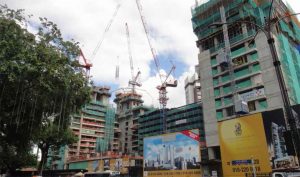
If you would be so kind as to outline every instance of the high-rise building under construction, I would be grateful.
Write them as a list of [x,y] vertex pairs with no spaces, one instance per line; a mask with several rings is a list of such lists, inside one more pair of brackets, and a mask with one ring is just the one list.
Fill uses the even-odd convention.
[[[281,66],[290,101],[292,105],[300,103],[300,54],[296,47],[300,45],[300,24],[296,17],[292,15],[294,13],[288,5],[279,0],[274,0],[273,5],[271,0],[198,0],[192,10],[192,20],[194,33],[198,36],[197,45],[199,49],[198,63],[198,73],[200,78],[202,97],[205,129],[206,143],[210,160],[218,160],[220,152],[217,125],[217,121],[222,121],[236,117],[236,112],[243,111],[252,113],[284,107],[281,93],[274,65],[267,38],[264,30],[268,30],[265,26],[270,22],[272,36],[275,40],[277,54],[281,63]],[[243,110],[239,103],[246,104],[247,109]],[[271,5],[274,6],[269,14]]]
[[125,154],[134,156],[137,155],[138,151],[138,121],[139,115],[143,114],[145,111],[149,110],[149,108],[144,106],[143,105],[142,95],[134,91],[130,90],[131,91],[128,91],[116,93],[116,97],[113,101],[117,104],[116,119],[119,125],[121,131],[119,138],[120,147],[119,148],[119,152]]
[[78,138],[78,142],[68,147],[68,156],[70,160],[72,157],[76,158],[80,157],[85,158],[93,157],[98,153],[109,151],[118,151],[119,147],[118,146],[119,144],[116,137],[119,133],[117,128],[118,126],[115,120],[115,109],[109,103],[109,99],[111,95],[109,92],[110,88],[105,86],[103,87],[95,87],[93,88],[91,101],[83,107],[79,113],[74,115],[70,127],[75,134]]

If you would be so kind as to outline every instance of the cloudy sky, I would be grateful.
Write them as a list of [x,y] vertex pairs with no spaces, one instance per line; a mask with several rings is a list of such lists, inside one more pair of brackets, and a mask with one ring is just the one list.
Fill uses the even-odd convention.
[[[125,23],[128,23],[131,39],[131,47],[135,71],[140,70],[141,74],[142,92],[146,105],[153,105],[158,106],[158,92],[156,87],[160,82],[147,41],[135,1],[136,0],[1,0],[0,4],[7,4],[9,8],[18,9],[25,9],[27,14],[33,14],[35,18],[40,17],[46,17],[57,24],[61,30],[63,35],[67,39],[74,39],[79,42],[82,49],[86,57],[92,60],[93,66],[91,70],[92,79],[96,85],[110,85],[113,91],[120,87],[126,87],[129,79],[131,78],[126,36]],[[144,15],[148,25],[152,43],[157,52],[161,67],[167,73],[171,67],[171,61],[176,65],[176,69],[172,76],[179,80],[178,88],[168,88],[168,94],[169,100],[168,107],[173,107],[185,105],[184,82],[185,77],[194,73],[194,67],[197,63],[197,55],[198,51],[195,44],[196,38],[192,31],[191,16],[191,6],[195,5],[195,0],[141,0]],[[93,52],[104,33],[107,25],[112,17],[119,3],[121,4],[120,8],[95,57],[92,57]],[[295,12],[300,12],[300,0],[286,0],[294,8]],[[120,65],[120,75],[119,80],[115,78],[116,65]]]

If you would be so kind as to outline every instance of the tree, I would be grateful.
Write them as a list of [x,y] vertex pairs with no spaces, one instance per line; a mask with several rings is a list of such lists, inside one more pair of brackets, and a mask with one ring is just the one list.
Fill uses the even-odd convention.
[[[8,161],[1,157],[7,156],[7,159],[26,159],[32,147],[35,142],[45,142],[50,140],[47,146],[55,146],[61,143],[62,145],[68,143],[69,139],[62,139],[57,135],[69,135],[70,131],[68,129],[70,114],[81,108],[82,105],[89,101],[91,89],[87,80],[76,58],[79,54],[79,49],[78,44],[73,40],[67,41],[63,39],[61,33],[56,24],[44,18],[40,18],[40,23],[37,28],[38,32],[34,34],[28,31],[26,27],[31,24],[25,16],[23,10],[12,10],[5,6],[0,6],[0,169],[7,169],[12,170],[27,165],[27,161],[23,161],[15,165],[15,162]],[[46,134],[50,137],[38,136],[51,129],[53,134]],[[5,149],[9,149],[13,152],[6,155]],[[45,123],[52,119],[52,124]]]
[[41,151],[42,156],[41,161],[39,164],[38,170],[41,172],[42,169],[45,164],[48,157],[48,153],[50,149],[53,152],[58,151],[60,147],[77,142],[78,141],[77,137],[75,137],[71,130],[72,129],[67,128],[65,129],[61,129],[55,124],[50,120],[46,120],[46,121],[42,123],[42,131],[39,132],[34,139],[36,140],[36,144],[38,144],[38,148],[42,150]]

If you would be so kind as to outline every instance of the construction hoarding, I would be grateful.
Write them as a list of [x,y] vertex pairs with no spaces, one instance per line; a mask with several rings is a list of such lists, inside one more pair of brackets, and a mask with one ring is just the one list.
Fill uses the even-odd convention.
[[163,135],[144,138],[144,177],[197,177],[201,176],[201,171],[200,164],[201,158],[200,153],[199,134],[199,130],[187,130],[181,132],[166,134]]
[[240,117],[235,119],[223,121],[218,123],[220,143],[222,160],[222,164],[224,176],[241,177],[251,176],[255,173],[256,177],[263,176],[267,176],[274,170],[290,168],[298,168],[299,164],[295,157],[295,153],[293,150],[288,132],[286,132],[284,115],[282,109]]
[[[129,160],[130,160],[129,157],[122,157],[124,158],[120,158],[112,159],[114,158],[107,159],[103,159],[88,161],[85,163],[87,167],[86,169],[90,172],[104,171],[107,170],[118,171],[122,174],[127,174],[128,172],[128,168],[130,167]],[[72,164],[81,164],[81,162],[79,163],[71,163],[73,168],[74,165]],[[82,168],[85,168],[83,165]]]
[[88,163],[88,167],[87,169],[90,173],[91,172],[103,171],[103,161],[101,160],[97,160],[93,161],[89,161]]

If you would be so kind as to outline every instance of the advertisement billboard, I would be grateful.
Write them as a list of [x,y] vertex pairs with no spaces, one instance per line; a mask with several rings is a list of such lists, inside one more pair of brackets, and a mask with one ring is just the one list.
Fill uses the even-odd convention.
[[100,162],[103,160],[98,160],[94,161],[88,161],[88,166],[87,170],[90,172],[94,172],[101,171],[101,168],[103,168],[103,163]]
[[199,139],[199,130],[187,130],[181,132],[173,133],[150,137],[144,138],[144,177],[183,177],[181,176],[190,177],[197,177],[201,176],[200,160],[201,162]]
[[268,176],[273,170],[277,170],[289,168],[297,168],[298,164],[297,160],[295,158],[295,154],[291,146],[285,126],[285,122],[282,110],[276,110],[254,114],[220,122],[218,124],[222,161],[222,165],[224,176],[244,177],[256,175],[257,177],[262,176]]
[[279,109],[278,110],[270,111],[262,113],[264,127],[265,129],[265,136],[267,141],[270,163],[273,170],[292,169],[298,169],[300,170],[299,166],[299,162],[296,156],[295,149],[294,151],[291,133],[287,130],[285,122],[283,110]]

